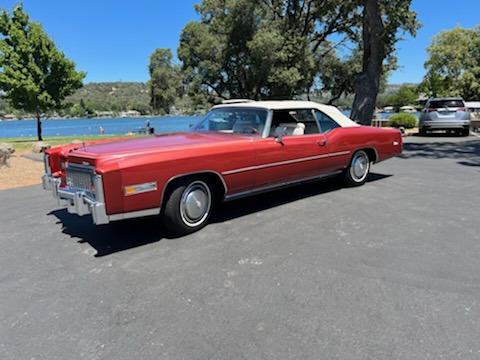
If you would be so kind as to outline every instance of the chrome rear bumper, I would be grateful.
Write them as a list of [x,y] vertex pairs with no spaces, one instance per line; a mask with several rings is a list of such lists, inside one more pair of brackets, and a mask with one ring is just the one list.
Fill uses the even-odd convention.
[[468,120],[438,120],[434,121],[425,121],[420,123],[420,126],[426,128],[426,129],[437,130],[460,129],[469,128],[470,126],[470,121]]

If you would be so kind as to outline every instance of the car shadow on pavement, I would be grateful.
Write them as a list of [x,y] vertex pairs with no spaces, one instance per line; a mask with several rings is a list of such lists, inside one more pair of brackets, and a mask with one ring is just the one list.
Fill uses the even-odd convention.
[[[48,213],[57,218],[62,226],[62,232],[78,240],[79,243],[87,243],[97,251],[95,257],[100,257],[159,241],[163,239],[172,239],[176,238],[164,229],[158,216],[124,220],[104,225],[94,225],[90,216],[79,216],[68,213],[65,208]],[[342,183],[337,178],[332,178],[291,187],[221,204],[219,208],[212,214],[211,223],[217,223],[276,207],[294,201],[342,189]],[[367,182],[374,182],[392,176],[374,173],[370,173]]]
[[405,143],[403,153],[398,157],[404,159],[420,158],[435,159],[447,158],[460,160],[457,163],[461,165],[468,166],[480,167],[480,141],[476,140],[469,140],[458,142],[436,142],[414,143]]
[[79,216],[68,213],[65,209],[61,209],[50,212],[49,215],[53,215],[59,219],[59,224],[62,224],[62,232],[73,238],[77,238],[79,243],[87,243],[95,249],[96,253],[95,257],[99,257],[125,250],[156,242],[169,237],[162,225],[158,217],[148,217],[135,219],[131,219],[115,222],[105,225],[94,225],[90,216]]
[[[335,177],[331,178],[307,183],[297,186],[293,186],[265,193],[258,195],[220,204],[220,209],[213,214],[210,222],[222,222],[279,206],[306,198],[343,189],[342,181]],[[366,182],[373,182],[387,178],[393,175],[387,175],[375,173],[370,173]]]

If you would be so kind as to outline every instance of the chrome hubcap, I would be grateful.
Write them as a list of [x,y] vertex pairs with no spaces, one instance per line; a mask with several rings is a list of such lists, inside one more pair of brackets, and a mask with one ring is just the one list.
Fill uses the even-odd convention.
[[211,193],[207,185],[201,181],[194,181],[186,188],[182,195],[180,209],[181,216],[186,225],[194,227],[202,223],[208,216],[211,205]]
[[369,161],[368,156],[362,151],[356,154],[353,159],[352,162],[350,171],[353,179],[358,182],[363,181],[368,174],[370,164]]

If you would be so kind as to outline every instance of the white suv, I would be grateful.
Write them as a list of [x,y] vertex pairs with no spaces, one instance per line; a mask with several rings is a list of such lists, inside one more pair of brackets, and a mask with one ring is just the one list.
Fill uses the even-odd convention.
[[428,131],[437,130],[442,130],[453,131],[459,135],[468,136],[470,129],[470,113],[466,107],[464,100],[461,98],[455,98],[436,98],[428,100],[422,113],[419,120],[419,131],[421,135],[426,135]]

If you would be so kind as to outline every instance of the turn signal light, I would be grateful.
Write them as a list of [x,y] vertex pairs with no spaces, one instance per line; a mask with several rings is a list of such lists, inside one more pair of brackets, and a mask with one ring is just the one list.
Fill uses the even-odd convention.
[[151,191],[156,191],[157,189],[157,183],[155,182],[150,182],[148,183],[138,184],[124,187],[124,195],[127,196],[143,193]]

